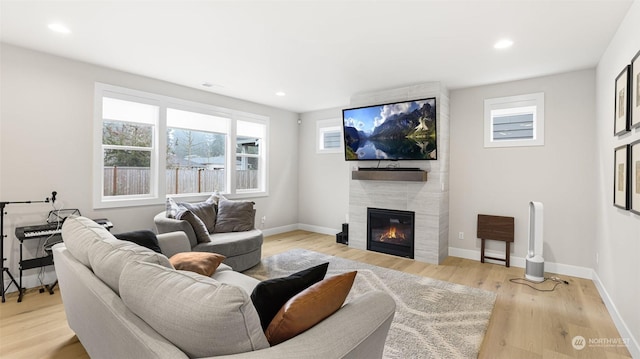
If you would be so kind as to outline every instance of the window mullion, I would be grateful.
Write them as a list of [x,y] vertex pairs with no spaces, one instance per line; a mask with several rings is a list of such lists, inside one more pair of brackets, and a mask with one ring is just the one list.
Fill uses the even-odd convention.
[[237,129],[237,120],[234,115],[231,122],[229,126],[229,133],[227,153],[229,154],[227,157],[227,166],[228,170],[227,173],[228,189],[230,194],[235,194],[237,185],[236,183],[237,173],[236,163]]
[[104,149],[127,150],[134,151],[147,151],[151,152],[153,151],[153,147],[147,147],[133,146],[113,145],[104,144],[102,145]]

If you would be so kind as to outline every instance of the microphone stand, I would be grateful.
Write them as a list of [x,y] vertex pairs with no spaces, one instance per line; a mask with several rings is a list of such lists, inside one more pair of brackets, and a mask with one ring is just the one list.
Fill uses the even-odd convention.
[[[2,260],[2,282],[0,288],[2,299],[2,304],[6,301],[5,297],[8,289],[10,288],[11,284],[15,285],[19,292],[19,298],[18,302],[20,302],[24,292],[24,288],[21,288],[14,277],[11,273],[8,267],[5,267],[4,262],[8,259],[4,257],[4,239],[8,236],[4,234],[4,215],[6,214],[5,209],[6,205],[13,204],[20,204],[43,203],[49,203],[51,199],[47,198],[43,201],[26,201],[4,202],[0,202],[0,257]],[[4,273],[6,272],[10,279],[9,283],[5,288],[4,279]],[[55,202],[55,197],[57,193],[52,191],[52,201]]]

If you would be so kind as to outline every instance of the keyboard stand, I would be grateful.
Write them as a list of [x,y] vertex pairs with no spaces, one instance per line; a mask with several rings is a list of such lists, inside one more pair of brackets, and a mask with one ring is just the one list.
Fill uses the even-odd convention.
[[[3,304],[6,300],[6,292],[13,283],[17,288],[19,293],[18,302],[21,302],[24,294],[25,289],[22,286],[22,267],[20,270],[20,283],[17,282],[11,273],[8,267],[5,267],[4,263],[6,259],[4,256],[4,239],[7,237],[4,233],[4,218],[6,205],[11,204],[21,204],[44,203],[49,203],[50,199],[48,197],[43,201],[24,201],[4,202],[0,202],[0,257],[2,272],[0,288]],[[4,277],[5,271],[10,278],[10,281],[6,288],[4,285]],[[52,197],[51,201],[55,202],[55,196],[58,192],[52,192]],[[22,259],[22,242],[21,244],[21,261]]]
[[[2,299],[3,304],[6,300],[6,291],[10,288],[11,284],[15,285],[19,292],[19,301],[21,301],[24,291],[24,290],[18,283],[14,277],[11,273],[8,267],[5,267],[4,263],[6,259],[4,256],[4,239],[7,237],[4,233],[4,222],[5,208],[7,204],[16,203],[14,202],[0,202],[0,256],[2,269],[1,282],[0,288]],[[5,273],[9,276],[10,280],[9,284],[5,288],[4,283],[4,275]]]

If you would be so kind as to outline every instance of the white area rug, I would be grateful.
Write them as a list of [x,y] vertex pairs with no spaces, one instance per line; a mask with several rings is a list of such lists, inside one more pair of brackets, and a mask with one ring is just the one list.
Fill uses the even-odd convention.
[[385,345],[384,358],[392,359],[419,358],[477,358],[496,298],[495,293],[439,280],[414,275],[302,249],[295,249],[263,259],[262,263],[243,273],[261,280],[285,276],[303,269],[325,262],[330,262],[327,274],[329,276],[354,270],[358,271],[354,285],[347,300],[368,291],[379,290],[389,293],[397,303],[396,313]]

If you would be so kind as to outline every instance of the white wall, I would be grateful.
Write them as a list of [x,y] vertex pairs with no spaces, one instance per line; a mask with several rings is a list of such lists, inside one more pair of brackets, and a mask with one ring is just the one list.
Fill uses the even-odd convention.
[[602,285],[601,292],[605,292],[605,301],[610,303],[610,309],[617,310],[621,318],[616,323],[623,337],[627,336],[632,338],[631,352],[634,357],[640,357],[640,349],[638,343],[640,339],[640,310],[638,310],[638,298],[640,298],[640,287],[637,282],[640,271],[640,262],[637,257],[640,252],[640,216],[631,213],[613,206],[613,154],[614,148],[640,139],[640,129],[636,129],[623,136],[613,136],[614,82],[616,77],[640,49],[640,1],[635,1],[601,59],[596,70],[596,146],[597,150],[594,171],[597,182],[596,188],[597,212],[595,251],[600,259],[595,264],[595,271]]
[[299,220],[301,227],[323,233],[336,233],[341,232],[341,224],[346,222],[346,217],[348,213],[350,172],[346,171],[350,164],[345,161],[343,153],[316,153],[316,122],[323,120],[338,119],[338,124],[342,126],[342,112],[340,107],[326,110],[304,113],[300,115],[301,121],[299,128],[299,154],[300,158],[299,169]]
[[[595,104],[595,70],[586,70],[551,76],[451,91],[451,129],[450,228],[449,247],[472,252],[479,258],[480,240],[476,238],[477,214],[489,214],[515,217],[515,240],[512,256],[526,257],[529,201],[541,201],[544,206],[544,256],[546,261],[587,268],[592,268],[595,261],[594,249],[595,237],[595,180],[594,176]],[[484,99],[532,93],[545,92],[545,146],[531,147],[483,148]],[[504,252],[504,242],[489,242],[489,248]],[[458,232],[464,232],[464,240],[458,239]]]
[[[595,135],[595,70],[586,70],[551,76],[499,84],[450,91],[450,144],[449,239],[450,255],[467,256],[479,259],[480,241],[475,237],[477,213],[512,216],[516,217],[516,240],[512,250],[512,257],[525,257],[527,245],[528,202],[532,200],[541,201],[545,206],[545,258],[549,264],[547,269],[561,270],[578,275],[589,276],[595,263],[595,231],[596,181],[594,177]],[[332,158],[315,154],[315,120],[341,116],[339,109],[303,113],[300,134],[301,161],[300,166],[300,222],[312,226],[333,226],[329,223],[341,221],[349,205],[342,202],[343,186],[349,186],[349,177],[341,174],[350,172],[341,155]],[[483,144],[483,123],[484,99],[536,92],[545,92],[545,146],[535,147],[484,149]],[[504,251],[504,243],[491,241],[488,246],[491,250]],[[464,240],[458,240],[458,232],[464,232]]]
[[[291,112],[105,68],[3,44],[1,50],[1,102],[0,165],[2,169],[0,181],[0,201],[44,200],[55,189],[58,193],[57,206],[62,204],[66,208],[78,208],[85,216],[93,218],[108,217],[114,224],[113,233],[154,227],[152,217],[165,207],[157,206],[94,210],[91,203],[92,180],[92,138],[94,82],[100,82],[263,115],[270,117],[269,166],[269,197],[255,198],[258,219],[265,215],[267,219],[264,228],[275,228],[298,223],[298,154],[296,149],[298,135],[297,114]],[[44,223],[51,206],[44,204],[8,205],[5,229],[9,235],[4,246],[9,258],[8,263],[13,273],[17,275],[18,243],[13,234],[15,226]],[[34,251],[37,244],[28,243],[27,250]]]

